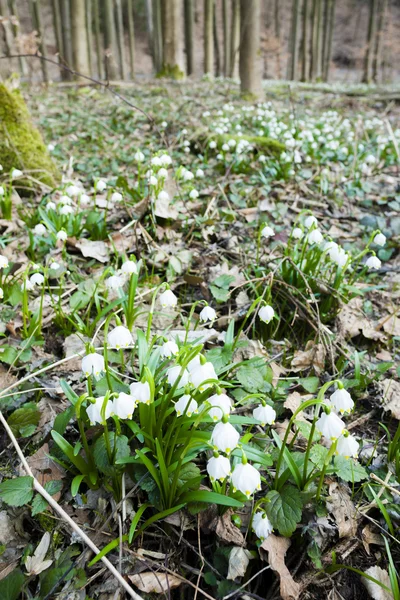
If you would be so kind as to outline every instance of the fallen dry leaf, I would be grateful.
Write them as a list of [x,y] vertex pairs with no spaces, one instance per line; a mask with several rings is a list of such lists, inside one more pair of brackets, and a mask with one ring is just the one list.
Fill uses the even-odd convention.
[[313,341],[309,339],[304,350],[295,352],[294,356],[291,363],[291,371],[298,372],[313,367],[316,373],[319,374],[323,372],[325,365],[325,348],[321,343],[317,344]]
[[392,336],[400,336],[400,319],[396,316],[392,316],[388,319],[386,316],[383,321],[383,330],[388,334]]
[[327,507],[329,511],[333,516],[337,525],[339,534],[339,538],[353,537],[356,535],[358,522],[356,509],[345,487],[333,481],[329,486],[329,496],[327,502]]
[[237,546],[245,546],[246,542],[244,537],[239,528],[235,526],[231,519],[233,511],[228,509],[222,516],[218,516],[218,510],[216,505],[211,505],[207,510],[200,512],[199,517],[200,527],[206,532],[215,532],[219,539],[223,542]]
[[362,529],[362,541],[365,549],[368,555],[370,555],[370,545],[374,545],[383,546],[384,544],[382,537],[382,535],[372,529],[372,525],[368,524]]
[[104,241],[95,241],[84,239],[77,241],[75,246],[79,249],[84,257],[93,258],[97,260],[102,263],[108,262],[109,258],[109,251],[107,246]]
[[237,578],[243,577],[245,575],[249,562],[253,555],[247,550],[242,547],[235,546],[231,550],[229,557],[229,562],[227,580],[234,580]]
[[141,591],[147,593],[155,593],[162,594],[171,589],[177,588],[182,582],[182,580],[174,575],[161,572],[160,573],[150,572],[141,572],[143,573],[128,576],[131,582]]
[[[361,580],[371,597],[375,600],[393,600],[394,597],[392,593],[389,592],[384,589],[378,584],[371,581],[364,577],[362,577]],[[371,566],[364,572],[382,583],[391,590],[390,579],[387,571],[383,569],[378,566]]]
[[[34,475],[41,485],[44,486],[50,481],[56,480],[59,481],[65,476],[65,474],[62,468],[49,457],[49,447],[46,442],[42,447],[38,449],[35,453],[28,458],[27,461]],[[57,502],[61,495],[61,492],[57,492],[53,497]]]
[[265,554],[261,551],[265,551],[268,555],[267,560],[272,569],[280,576],[280,593],[283,600],[296,600],[299,598],[301,586],[293,579],[284,561],[286,553],[291,544],[290,539],[276,536],[272,533],[262,544],[260,547],[260,556],[265,559]]
[[51,538],[49,532],[45,532],[42,538],[33,555],[26,558],[25,563],[26,570],[28,575],[37,575],[49,568],[53,561],[52,559],[45,559],[45,557],[49,548]]
[[392,379],[385,379],[381,382],[379,382],[378,386],[381,392],[382,396],[382,401],[383,407],[385,411],[390,411],[392,415],[397,419],[400,420],[400,382]]
[[362,298],[357,297],[351,299],[348,304],[344,305],[340,311],[337,318],[338,332],[345,338],[352,338],[357,336],[361,333],[366,338],[376,340],[382,339],[385,337],[383,333],[376,330],[373,324],[364,314],[362,309],[363,303]]

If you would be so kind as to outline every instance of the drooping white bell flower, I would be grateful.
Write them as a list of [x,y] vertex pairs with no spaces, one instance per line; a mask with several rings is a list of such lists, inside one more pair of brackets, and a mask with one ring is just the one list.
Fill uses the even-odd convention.
[[189,379],[193,386],[201,391],[202,391],[213,384],[211,382],[205,383],[206,381],[211,380],[217,380],[218,378],[215,372],[214,366],[211,362],[207,362],[196,367],[190,372]]
[[194,179],[194,175],[193,174],[190,170],[185,169],[183,170],[182,171],[182,176],[183,180],[187,182],[192,180]]
[[255,491],[261,489],[261,479],[259,471],[254,467],[248,463],[244,464],[239,462],[235,467],[232,473],[231,480],[235,491],[238,490],[249,498]]
[[90,198],[87,194],[83,193],[82,195],[81,193],[79,200],[81,205],[85,206],[89,203],[90,199]]
[[212,482],[218,481],[223,482],[231,473],[231,466],[230,462],[228,458],[221,455],[210,457],[207,463],[207,471],[211,481]]
[[80,188],[73,184],[70,184],[66,189],[66,193],[70,196],[77,196],[81,190],[80,189]]
[[122,419],[132,419],[133,414],[136,407],[136,402],[135,398],[131,395],[124,392],[120,392],[112,402],[112,413]]
[[384,234],[380,233],[378,233],[374,238],[374,240],[373,240],[375,244],[383,247],[386,243],[386,237]]
[[187,370],[190,372],[195,369],[195,368],[201,364],[200,361],[200,355],[198,354],[189,362],[187,366]]
[[9,264],[8,258],[2,255],[0,255],[0,269],[8,268]]
[[134,344],[132,335],[128,328],[124,326],[120,325],[115,327],[112,331],[108,333],[107,338],[107,343],[110,348],[114,348],[119,349],[126,348]]
[[331,395],[330,400],[335,410],[341,414],[347,413],[351,412],[354,406],[354,401],[353,401],[349,392],[343,388],[339,388]]
[[11,170],[11,178],[14,179],[22,176],[23,174],[24,173],[20,170],[16,168],[15,168]]
[[178,299],[174,293],[169,289],[166,289],[161,295],[160,293],[159,299],[161,306],[165,308],[171,308],[176,306],[177,305]]
[[55,210],[56,210],[56,204],[54,202],[50,201],[46,204],[46,211]]
[[329,255],[332,261],[336,264],[341,268],[345,266],[348,261],[349,256],[342,247],[338,247],[329,251]]
[[96,191],[101,192],[105,190],[107,186],[107,184],[103,179],[102,181],[101,179],[96,182],[94,187]]
[[175,409],[178,417],[184,414],[189,417],[194,413],[198,413],[198,403],[187,394],[184,394],[175,404]]
[[297,227],[295,227],[292,231],[292,237],[295,239],[300,239],[302,238],[304,234],[301,228]]
[[133,274],[137,274],[138,273],[137,264],[133,261],[131,260],[127,260],[122,264],[121,269],[122,272],[127,275]]
[[314,225],[316,226],[318,223],[317,219],[312,214],[305,219],[304,224],[307,229],[309,229]]
[[140,163],[144,161],[145,158],[144,154],[140,151],[138,151],[134,154],[134,158],[136,162]]
[[20,288],[23,293],[25,289],[27,291],[31,291],[33,290],[35,286],[29,279],[25,279]]
[[161,346],[160,353],[163,358],[170,358],[173,356],[177,355],[179,351],[179,348],[177,344],[173,341],[167,341]]
[[269,305],[268,305],[261,307],[258,313],[260,320],[267,324],[273,319],[275,313],[273,307]]
[[168,170],[163,167],[159,169],[158,173],[158,177],[163,179],[166,180],[168,179]]
[[269,226],[265,226],[262,230],[261,233],[262,237],[267,238],[274,237],[275,235],[275,233],[273,229]]
[[201,178],[205,177],[204,176],[204,171],[202,169],[198,168],[196,171],[196,177]]
[[215,425],[211,437],[211,441],[212,445],[222,452],[229,455],[237,446],[240,438],[240,434],[237,431],[229,422],[225,423],[221,421]]
[[345,429],[345,423],[333,412],[328,413],[323,412],[321,416],[316,423],[316,427],[321,434],[328,439],[334,441],[340,437]]
[[351,458],[349,457],[355,458],[358,456],[359,444],[353,435],[342,435],[337,442],[336,450],[336,454],[343,456],[347,459]]
[[44,224],[40,223],[33,228],[33,231],[36,236],[37,235],[42,236],[46,236],[47,234],[47,229]]
[[35,273],[30,276],[30,280],[31,284],[38,286],[43,284],[44,282],[44,278],[43,274],[39,273]]
[[309,244],[314,244],[318,245],[323,241],[323,237],[319,229],[313,229],[308,235],[308,240]]
[[[95,403],[91,403],[87,408],[86,411],[91,424],[92,425],[99,424],[103,424],[103,419],[101,413],[105,396],[101,396],[95,399]],[[106,421],[111,415],[113,407],[113,403],[111,401],[107,401],[105,408],[105,413],[104,415]]]
[[56,236],[58,240],[64,241],[66,240],[68,236],[66,231],[62,230],[61,230],[57,232]]
[[4,292],[2,288],[0,288],[0,299],[1,301],[4,297]]
[[60,268],[60,264],[56,262],[52,262],[49,266],[49,270],[50,269],[54,271],[56,271]]
[[158,200],[161,201],[168,201],[170,197],[167,191],[163,190],[161,190],[158,195]]
[[252,522],[252,528],[258,538],[263,541],[268,538],[268,536],[273,532],[273,527],[267,516],[265,512],[260,511],[254,514]]
[[263,427],[267,424],[271,425],[275,422],[276,416],[276,412],[271,406],[267,405],[263,406],[264,405],[258,405],[253,411],[253,418],[259,421]]
[[167,370],[167,381],[170,386],[176,385],[175,384],[180,376],[178,387],[183,387],[188,384],[189,380],[189,372],[185,369],[180,377],[182,367],[178,365],[173,367],[172,367]]
[[135,382],[130,385],[130,394],[133,398],[135,402],[139,403],[143,403],[149,405],[151,402],[151,392],[149,383],[147,382]]
[[64,216],[75,213],[73,207],[70,206],[66,204],[62,206],[60,210],[60,214]]
[[216,142],[212,140],[212,141],[209,142],[209,148],[211,149],[215,149],[217,147],[217,143]]
[[112,275],[105,280],[105,285],[108,290],[117,290],[123,287],[125,283],[125,279],[122,277],[118,275]]
[[116,203],[122,201],[123,197],[121,193],[116,191],[111,196],[111,201],[116,202]]
[[160,158],[161,165],[163,166],[167,166],[171,165],[172,161],[172,158],[167,154],[162,154]]
[[98,379],[105,370],[105,365],[104,358],[102,355],[95,353],[91,353],[83,357],[81,367],[83,373],[88,377],[92,375]]
[[379,258],[375,256],[372,256],[367,259],[366,263],[365,263],[369,271],[370,270],[376,270],[380,269],[381,265],[381,262]]
[[199,192],[196,190],[194,189],[190,191],[189,196],[192,199],[197,199],[199,196]]
[[148,178],[149,185],[153,186],[157,186],[158,182],[158,180],[156,176],[154,175],[150,175],[149,180]]
[[222,393],[220,394],[215,394],[209,397],[206,401],[211,407],[207,414],[215,421],[220,421],[225,416],[229,416],[232,406],[231,400],[226,394]]
[[200,313],[199,317],[201,322],[213,321],[216,317],[216,312],[213,308],[209,306],[205,306]]

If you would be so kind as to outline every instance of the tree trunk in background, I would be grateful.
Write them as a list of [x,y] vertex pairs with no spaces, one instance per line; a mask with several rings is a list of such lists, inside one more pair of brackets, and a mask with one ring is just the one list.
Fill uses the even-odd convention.
[[[73,65],[72,49],[71,34],[71,21],[70,4],[69,0],[60,0],[61,16],[62,22],[63,54],[62,58],[64,63],[71,68]],[[63,80],[71,80],[71,75],[68,71],[62,70],[61,72],[61,76]]]
[[[38,33],[39,38],[40,42],[39,41],[38,47],[39,51],[44,58],[48,57],[47,56],[46,43],[45,45],[43,31],[41,21],[41,14],[39,0],[30,0],[33,24],[34,28]],[[49,79],[48,74],[48,65],[46,61],[42,59],[41,63],[41,67],[43,79],[44,83],[48,83]]]
[[238,78],[239,74],[238,67],[239,59],[240,37],[240,0],[231,0],[231,41],[230,64],[230,77]]
[[[19,15],[16,3],[16,0],[9,0],[9,9],[10,13],[14,18],[14,22],[12,25],[13,35],[15,40],[17,51],[20,52],[21,50],[18,40],[20,35],[20,24]],[[28,71],[27,66],[25,59],[21,57],[22,58],[18,58],[20,70],[23,75],[27,75]]]
[[105,71],[107,79],[116,79],[117,73],[117,69],[115,53],[116,43],[116,36],[114,15],[113,4],[113,0],[104,0],[104,19],[103,17],[104,31],[105,57]]
[[148,39],[148,44],[149,48],[153,61],[153,67],[154,65],[154,27],[153,8],[153,4],[152,0],[146,0],[146,19]]
[[154,66],[157,73],[161,70],[163,62],[163,44],[162,21],[161,0],[153,0],[152,9],[153,7],[153,21],[154,25],[153,29],[154,43]]
[[60,7],[59,0],[52,0],[53,22],[54,29],[56,40],[57,51],[60,59],[63,55],[63,45],[62,28],[62,24]]
[[335,8],[336,0],[328,0],[326,10],[326,17],[325,44],[324,60],[323,69],[323,77],[324,81],[328,81],[332,54],[333,41],[333,37],[335,18]]
[[319,81],[322,77],[322,70],[323,48],[323,43],[324,21],[324,6],[325,0],[318,0],[317,33],[317,37],[316,44],[317,42],[316,73],[316,77]]
[[387,0],[381,0],[379,11],[377,27],[376,45],[375,49],[373,65],[373,79],[375,83],[378,82],[380,72],[382,71],[382,56],[383,34],[385,26],[386,15],[388,2]]
[[119,68],[119,73],[121,80],[126,80],[125,59],[125,40],[123,23],[122,4],[121,0],[116,0],[115,12],[117,29],[117,44],[118,48]]
[[242,94],[257,97],[261,95],[262,88],[260,56],[260,23],[261,17],[260,4],[260,0],[240,0],[240,47],[239,66]]
[[214,56],[213,31],[214,9],[214,0],[204,0],[204,74],[210,73],[212,76],[214,73]]
[[90,75],[88,55],[88,50],[85,8],[85,0],[71,0],[71,29],[73,58],[73,66],[75,70],[84,75]]
[[[10,20],[9,22],[6,6],[6,0],[0,0],[0,16],[4,18],[1,22],[2,27],[4,36],[5,54],[7,56],[13,55],[12,46],[12,37],[10,25]],[[11,60],[6,62],[11,63]],[[11,64],[10,66],[11,70],[12,68]]]
[[277,71],[278,79],[282,78],[281,59],[281,34],[280,11],[280,5],[279,7],[280,0],[275,0],[274,9],[274,15],[275,35],[278,45],[278,49],[276,53],[277,63]]
[[193,74],[194,70],[194,0],[185,0],[184,8],[185,30],[185,37],[186,59],[187,74],[189,75]]
[[183,52],[183,45],[181,20],[183,5],[182,0],[163,0],[162,8],[163,10],[163,64],[162,69],[165,76],[175,79],[181,79],[184,75]]
[[370,0],[370,8],[367,43],[367,46],[364,64],[364,68],[363,83],[371,83],[373,76],[373,69],[374,51],[376,44],[377,25],[378,15],[378,0]]
[[311,0],[304,0],[303,11],[303,29],[302,52],[302,66],[301,81],[307,81],[309,77],[310,63],[310,4]]
[[224,54],[224,76],[229,78],[230,72],[230,49],[231,43],[230,36],[231,32],[230,28],[229,9],[229,0],[223,0],[222,8],[223,10],[223,32]]
[[322,13],[322,4],[323,0],[313,0],[312,23],[312,40],[311,49],[312,47],[311,56],[310,78],[313,82],[321,77],[322,55],[322,30],[323,26]]
[[129,46],[129,54],[130,72],[130,76],[133,80],[135,76],[135,42],[134,23],[133,4],[132,0],[127,0],[128,24]]
[[299,50],[300,10],[300,0],[293,0],[292,5],[292,21],[291,28],[290,51],[290,59],[288,71],[288,80],[298,80],[298,68]]
[[95,43],[96,48],[97,68],[97,74],[100,80],[103,76],[103,48],[102,43],[100,23],[99,0],[93,0],[94,25]]
[[92,21],[92,0],[86,0],[86,27],[88,59],[89,70],[90,76],[92,76],[93,70],[93,63],[92,59],[93,49]]
[[218,78],[221,74],[221,56],[219,40],[218,31],[217,17],[216,10],[216,2],[214,2],[213,11],[213,39],[214,43],[215,63],[215,71]]

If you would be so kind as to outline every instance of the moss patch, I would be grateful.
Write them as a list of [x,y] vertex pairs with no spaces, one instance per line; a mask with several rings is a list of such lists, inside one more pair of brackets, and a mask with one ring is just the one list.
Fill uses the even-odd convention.
[[3,173],[7,173],[13,168],[17,168],[27,173],[36,179],[53,188],[61,178],[56,166],[50,156],[39,132],[33,124],[27,107],[19,90],[9,90],[4,84],[0,84],[0,163],[3,167]]
[[178,65],[170,65],[164,64],[161,69],[157,74],[156,77],[159,78],[167,78],[176,80],[180,80],[184,79],[185,76],[184,72],[180,69]]

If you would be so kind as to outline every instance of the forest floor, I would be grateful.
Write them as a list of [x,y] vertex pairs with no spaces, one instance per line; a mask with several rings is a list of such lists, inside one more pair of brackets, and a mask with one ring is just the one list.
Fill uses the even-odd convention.
[[[218,81],[183,84],[156,82],[118,90],[125,100],[103,89],[63,87],[23,90],[30,110],[64,178],[60,187],[26,195],[26,173],[11,181],[12,219],[0,219],[3,262],[0,348],[1,410],[32,471],[27,474],[5,429],[1,426],[0,541],[0,599],[68,600],[139,598],[277,599],[399,599],[400,453],[400,251],[400,112],[395,89],[366,90],[268,85],[262,104],[243,102],[236,84]],[[124,590],[105,565],[97,561],[68,523],[34,491],[33,476],[66,512],[106,555],[135,593]],[[0,183],[8,188],[8,173]]]

